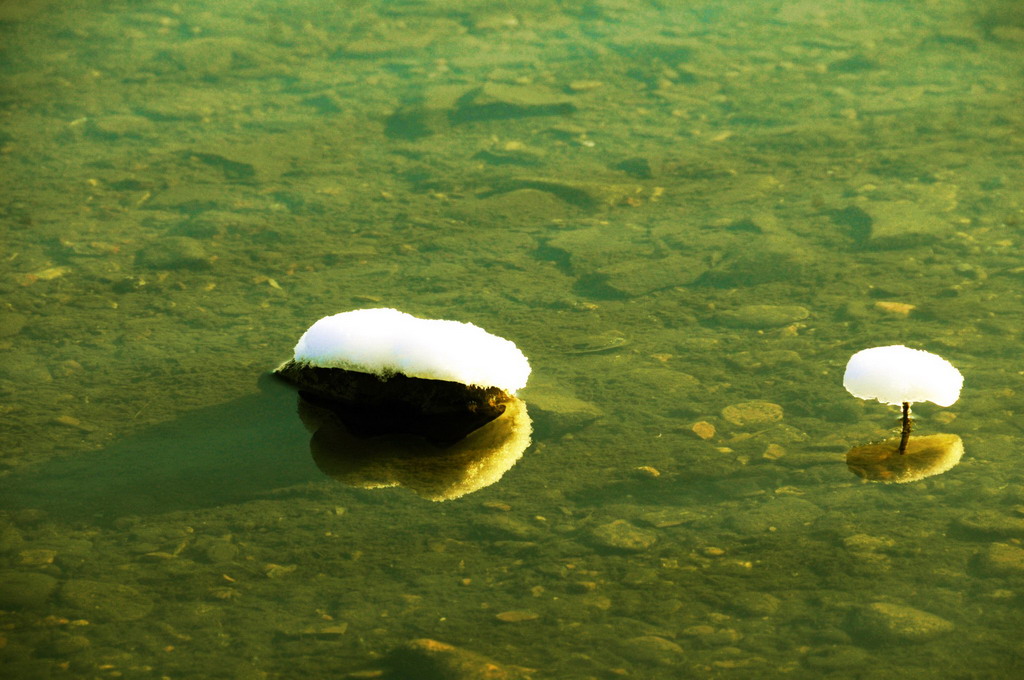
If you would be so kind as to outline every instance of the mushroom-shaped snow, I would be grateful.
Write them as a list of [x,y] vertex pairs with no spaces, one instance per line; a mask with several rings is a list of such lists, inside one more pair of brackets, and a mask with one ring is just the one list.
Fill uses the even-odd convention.
[[951,363],[936,354],[899,345],[866,348],[854,354],[848,362],[844,377],[844,387],[854,396],[863,399],[875,399],[882,403],[896,405],[929,401],[946,408],[958,400],[964,377]]

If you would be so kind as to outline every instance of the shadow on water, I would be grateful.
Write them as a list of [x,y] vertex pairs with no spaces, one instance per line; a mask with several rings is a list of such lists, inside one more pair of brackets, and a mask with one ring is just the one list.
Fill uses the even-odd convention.
[[106,522],[125,515],[143,515],[195,509],[247,501],[290,486],[324,479],[309,455],[309,436],[296,415],[295,391],[266,376],[260,382],[260,393],[200,410],[115,443],[102,451],[55,460],[0,478],[0,509],[19,510],[28,508],[45,510],[51,517],[68,521]]

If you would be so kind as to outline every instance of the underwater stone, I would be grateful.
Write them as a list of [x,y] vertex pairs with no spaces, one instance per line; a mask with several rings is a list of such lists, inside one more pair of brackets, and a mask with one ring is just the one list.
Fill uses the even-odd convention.
[[0,312],[0,338],[15,336],[19,334],[28,321],[28,317],[22,314],[14,312]]
[[47,574],[33,572],[5,571],[0,573],[0,609],[32,609],[43,605],[56,588],[58,583],[57,579]]
[[855,633],[879,643],[918,642],[935,638],[953,631],[955,627],[953,623],[936,615],[904,605],[892,603],[876,602],[860,609],[854,614],[851,625]]
[[413,101],[405,103],[387,118],[385,131],[388,136],[407,139],[417,139],[447,132],[451,124],[450,117],[458,102],[472,90],[460,85],[458,86],[440,86],[428,89]]
[[1003,576],[1024,574],[1024,549],[1017,546],[1004,543],[992,543],[981,559],[981,567],[983,571],[990,574]]
[[994,510],[983,510],[956,519],[953,523],[953,528],[967,537],[976,539],[983,538],[995,538],[1018,539],[1024,537],[1024,517],[1018,517],[1010,516]]
[[865,206],[867,213],[870,217],[870,225],[865,242],[872,248],[888,249],[909,247],[935,241],[952,233],[955,229],[952,221],[923,208],[913,201],[905,200],[896,201],[878,201]]
[[654,635],[645,635],[628,639],[623,643],[620,652],[626,657],[636,662],[663,665],[671,665],[678,662],[679,658],[684,652],[682,647],[668,639]]
[[215,563],[229,562],[234,560],[238,557],[239,551],[238,547],[225,541],[217,541],[209,545],[204,552],[205,556],[210,562]]
[[730,405],[723,408],[721,415],[727,421],[739,427],[759,426],[782,420],[784,413],[781,406],[770,402],[762,401],[750,401]]
[[523,540],[530,540],[538,538],[541,533],[538,528],[520,519],[502,514],[485,516],[475,521],[474,525],[485,533],[494,536]]
[[737,592],[730,599],[730,603],[733,608],[749,616],[769,616],[775,614],[779,609],[782,603],[780,599],[768,593],[751,591],[749,592]]
[[578,212],[578,207],[549,191],[533,188],[523,188],[492,194],[481,197],[479,201],[466,203],[462,208],[453,208],[461,220],[473,222],[480,221],[513,222],[521,226],[535,224],[545,224],[561,219],[567,220]]
[[652,531],[641,529],[622,519],[596,527],[591,533],[592,538],[598,546],[615,550],[638,552],[646,550],[654,545],[657,540],[656,534]]
[[731,513],[727,520],[727,526],[742,534],[759,534],[774,530],[783,531],[797,529],[811,523],[822,514],[822,509],[810,501],[790,496],[778,496],[755,508]]
[[21,550],[25,543],[24,539],[20,532],[15,526],[0,526],[0,554],[12,553]]
[[53,641],[50,647],[51,651],[58,657],[63,657],[82,652],[90,648],[92,643],[88,638],[83,635],[69,635],[59,637]]
[[624,252],[636,253],[643,247],[647,237],[643,231],[629,225],[605,225],[558,232],[544,244],[543,250],[555,261],[567,261],[574,275],[579,276],[593,273],[605,267],[609,267],[621,262]]
[[805,307],[794,305],[745,305],[736,309],[723,311],[716,316],[716,320],[723,325],[738,328],[754,328],[758,329],[779,327],[808,318],[810,314]]
[[619,262],[597,270],[598,275],[606,278],[605,283],[612,289],[626,296],[638,296],[665,289],[692,284],[707,270],[700,257],[672,254],[665,257],[653,259],[644,258],[623,262]]
[[891,548],[895,545],[895,540],[887,538],[873,536],[866,534],[857,534],[845,537],[842,541],[844,547],[852,552],[859,553],[882,551]]
[[472,91],[458,102],[458,106],[451,112],[450,118],[453,123],[506,119],[532,116],[565,115],[575,111],[576,107],[569,97],[538,85],[511,85],[489,82]]
[[577,398],[565,387],[552,383],[530,384],[525,393],[532,414],[538,427],[548,435],[561,435],[579,430],[588,424],[602,417],[603,413],[595,404]]
[[415,678],[419,680],[526,680],[526,673],[519,668],[501,665],[478,653],[435,640],[423,638],[408,641],[394,650],[386,659],[392,673],[385,677]]
[[795,250],[785,240],[762,236],[757,244],[749,244],[730,253],[719,263],[700,277],[699,284],[722,288],[733,288],[739,286],[751,286],[779,281],[800,280],[807,277],[813,261],[806,252]]
[[127,621],[140,619],[149,614],[153,607],[152,602],[138,590],[128,585],[79,579],[67,581],[62,588],[61,595],[66,604],[83,611],[88,617],[111,621]]
[[86,124],[88,135],[105,140],[111,140],[123,138],[138,138],[153,131],[154,125],[151,120],[143,116],[121,114],[89,119]]
[[825,670],[835,670],[853,668],[866,665],[871,659],[869,653],[860,648],[847,645],[828,645],[811,649],[805,658],[805,662],[809,667]]
[[158,270],[183,269],[190,269],[194,270],[211,268],[211,260],[199,240],[183,236],[162,238],[139,251],[136,257],[136,264]]

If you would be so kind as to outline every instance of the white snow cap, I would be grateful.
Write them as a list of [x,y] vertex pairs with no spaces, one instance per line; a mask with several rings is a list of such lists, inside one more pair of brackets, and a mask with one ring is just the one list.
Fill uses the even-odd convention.
[[875,399],[879,402],[896,405],[906,402],[918,402],[929,401],[946,408],[957,401],[963,384],[963,375],[949,362],[936,354],[899,345],[892,345],[861,350],[853,355],[847,365],[844,377],[844,387],[853,395],[862,399]]
[[321,318],[304,333],[295,347],[294,358],[296,362],[324,368],[342,368],[386,377],[398,373],[411,377],[442,380],[484,387],[496,386],[511,394],[525,386],[531,370],[527,359],[512,341],[490,334],[473,324],[447,320],[421,319],[391,308],[378,308],[351,311]]

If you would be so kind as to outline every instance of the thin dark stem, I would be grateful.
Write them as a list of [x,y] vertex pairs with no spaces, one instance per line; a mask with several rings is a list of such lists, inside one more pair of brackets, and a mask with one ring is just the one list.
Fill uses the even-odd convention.
[[902,407],[902,425],[901,440],[899,446],[899,454],[901,455],[905,454],[909,440],[910,435],[912,428],[912,422],[910,418],[910,402],[903,402]]

